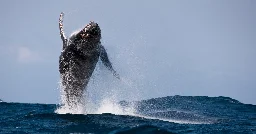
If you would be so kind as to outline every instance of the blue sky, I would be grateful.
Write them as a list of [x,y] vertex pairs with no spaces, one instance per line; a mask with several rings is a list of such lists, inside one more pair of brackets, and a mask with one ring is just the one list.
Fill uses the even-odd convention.
[[0,98],[6,101],[13,102],[46,103],[58,103],[60,93],[58,87],[59,76],[58,67],[58,59],[62,46],[58,29],[58,18],[61,11],[65,12],[64,27],[67,36],[83,27],[91,20],[97,21],[102,30],[102,43],[106,48],[114,67],[125,81],[116,81],[111,75],[99,62],[92,80],[88,86],[88,90],[95,99],[103,94],[113,93],[118,96],[120,100],[127,99],[145,99],[164,96],[179,95],[206,96],[228,96],[245,103],[256,104],[256,61],[256,2],[252,0],[235,0],[177,1],[166,1],[156,2],[129,0],[131,1],[110,1],[106,2],[100,1],[37,1],[29,0],[23,1],[14,0],[10,1],[0,1],[0,25],[1,33],[0,56]]

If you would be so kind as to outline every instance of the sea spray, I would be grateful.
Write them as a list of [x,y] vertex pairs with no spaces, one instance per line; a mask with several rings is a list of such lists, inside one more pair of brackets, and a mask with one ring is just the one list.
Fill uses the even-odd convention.
[[[59,114],[95,114],[110,113],[120,115],[134,115],[135,111],[135,106],[131,105],[124,107],[119,104],[119,101],[124,100],[124,98],[131,100],[135,100],[139,98],[139,94],[136,92],[130,90],[132,89],[136,89],[136,87],[134,83],[130,80],[125,78],[121,78],[120,80],[116,80],[112,75],[107,73],[108,71],[100,68],[100,62],[96,67],[95,71],[85,91],[84,95],[84,99],[82,103],[73,104],[70,106],[67,102],[64,90],[65,88],[61,83],[60,81],[59,85],[60,95],[60,105],[55,112]],[[122,89],[126,89],[127,90],[122,90]],[[98,74],[100,73],[101,75]],[[131,91],[126,91],[129,90]]]
[[[140,66],[146,64],[141,59],[134,54],[136,43],[132,43],[125,46],[121,46],[122,51],[121,49],[120,53],[117,53],[117,57],[114,66],[117,70],[120,76],[120,80],[113,77],[107,69],[103,65],[101,61],[98,62],[90,80],[85,90],[83,103],[77,105],[72,107],[67,106],[65,97],[63,87],[60,86],[60,107],[56,111],[56,113],[60,113],[83,114],[95,114],[108,113],[132,115],[136,112],[136,108],[135,104],[124,107],[125,106],[120,106],[119,102],[124,100],[129,101],[137,101],[142,99],[141,92],[144,86],[144,75],[142,69]],[[119,62],[120,60],[124,60],[123,57],[127,60],[124,62]]]
[[60,101],[59,105],[60,105],[55,111],[56,113],[61,114],[68,114],[66,113],[73,114],[84,114],[86,113],[84,105],[85,103],[86,105],[84,97],[83,100],[78,103],[68,103],[68,101],[66,97],[66,92],[63,90],[65,89],[64,84],[63,86],[61,80],[59,83],[60,97]]

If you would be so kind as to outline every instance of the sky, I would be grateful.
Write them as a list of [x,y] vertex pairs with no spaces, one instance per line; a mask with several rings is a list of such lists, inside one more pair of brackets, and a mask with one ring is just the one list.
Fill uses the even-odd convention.
[[256,61],[256,0],[207,0],[201,1],[197,0],[157,1],[135,0],[123,1],[89,1],[85,0],[59,1],[10,0],[6,1],[1,0],[0,5],[0,35],[1,39],[0,50],[0,99],[9,102],[36,103],[58,103],[60,98],[58,60],[62,46],[58,28],[58,19],[61,11],[65,13],[64,22],[64,29],[67,36],[73,32],[82,28],[92,19],[100,25],[102,32],[102,43],[107,50],[110,59],[115,69],[122,76],[122,81],[115,80],[99,61],[87,89],[90,98],[98,98],[105,96],[116,96],[120,100],[137,100],[176,95],[191,96],[227,96],[248,104],[256,104]]

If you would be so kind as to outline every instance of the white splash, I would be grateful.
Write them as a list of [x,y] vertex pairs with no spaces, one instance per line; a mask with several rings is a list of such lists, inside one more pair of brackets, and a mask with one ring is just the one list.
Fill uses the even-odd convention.
[[97,109],[96,114],[109,113],[115,114],[117,115],[135,115],[134,112],[135,114],[135,110],[134,107],[121,107],[118,103],[113,101],[114,100],[105,99],[107,100],[103,100],[101,103],[100,107]]
[[86,103],[82,102],[84,103],[79,103],[75,105],[76,104],[69,106],[71,105],[68,105],[64,90],[65,86],[64,88],[62,84],[61,85],[61,80],[59,83],[59,87],[58,87],[60,91],[60,104],[61,106],[56,109],[55,112],[55,113],[62,114],[86,114],[85,106],[83,105]]
[[100,101],[98,102],[93,101],[92,98],[95,96],[90,96],[89,93],[84,95],[84,99],[82,103],[75,104],[70,106],[67,102],[64,90],[66,88],[62,86],[61,82],[59,82],[60,98],[60,107],[58,107],[55,111],[55,113],[62,114],[95,114],[110,113],[118,115],[134,115],[134,111],[135,111],[133,107],[122,107],[118,102],[116,94],[112,92],[114,89],[110,90],[106,93],[101,94],[96,91],[98,91],[97,89],[93,90],[93,95],[96,94],[100,95],[97,97],[101,97]]
[[210,122],[196,121],[182,120],[171,119],[163,118],[159,118],[147,116],[139,115],[135,115],[135,116],[147,119],[159,120],[173,123],[184,124],[213,124]]
[[72,107],[64,104],[65,105],[60,106],[55,112],[59,114],[98,114],[109,113],[117,115],[135,115],[135,110],[133,106],[129,107],[123,107],[113,100],[109,99],[105,99],[100,102],[100,105],[95,104],[89,101],[83,105],[84,104],[77,105]]
[[81,105],[77,105],[76,107],[71,107],[67,105],[63,105],[61,106],[55,110],[55,113],[62,114],[86,114],[86,112],[85,107]]

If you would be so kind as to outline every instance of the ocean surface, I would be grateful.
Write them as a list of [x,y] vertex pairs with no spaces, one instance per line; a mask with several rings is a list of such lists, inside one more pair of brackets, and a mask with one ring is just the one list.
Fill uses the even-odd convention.
[[256,134],[256,105],[244,104],[234,99],[227,97],[186,96],[167,96],[169,97],[155,98],[146,100],[130,102],[123,101],[113,104],[106,103],[105,108],[115,107],[112,113],[96,112],[95,113],[79,114],[65,113],[61,106],[56,104],[37,104],[0,102],[0,133],[101,133],[108,133],[113,134],[117,133],[124,134],[130,134],[173,133],[233,133],[252,133]]

